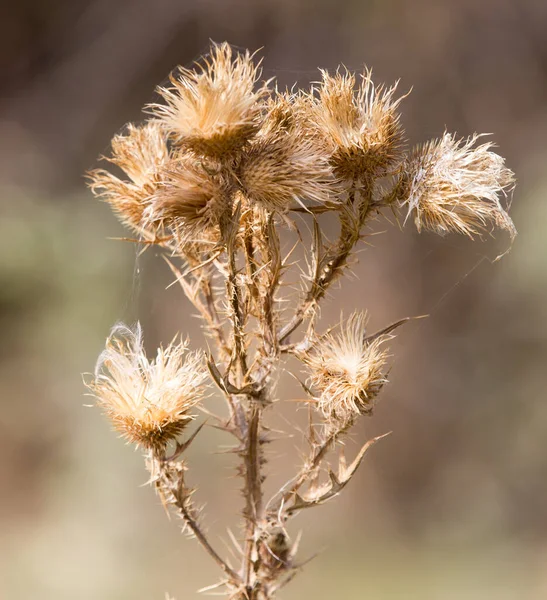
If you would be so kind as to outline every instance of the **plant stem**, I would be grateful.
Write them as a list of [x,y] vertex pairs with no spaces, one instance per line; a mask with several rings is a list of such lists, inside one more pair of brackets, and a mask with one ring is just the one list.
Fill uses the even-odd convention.
[[244,453],[245,489],[246,505],[245,509],[246,525],[246,536],[243,571],[243,578],[246,588],[254,588],[253,575],[253,567],[257,546],[257,533],[258,525],[262,518],[262,503],[263,499],[262,488],[260,437],[262,407],[259,401],[250,399],[246,444]]
[[240,581],[240,576],[224,560],[213,547],[200,527],[190,502],[190,491],[184,487],[183,476],[182,472],[178,473],[180,479],[176,483],[172,481],[170,474],[167,468],[169,462],[162,456],[155,454],[152,458],[159,467],[159,478],[157,482],[161,495],[169,500],[171,504],[175,506],[184,523],[191,531],[200,544],[219,566],[232,582],[236,583]]
[[328,288],[344,267],[351,252],[361,236],[361,230],[372,208],[372,196],[373,190],[372,183],[367,183],[363,198],[357,209],[357,214],[353,214],[355,210],[353,206],[356,195],[355,180],[352,187],[348,193],[348,204],[345,218],[340,217],[341,227],[338,241],[326,252],[324,256],[319,258],[319,265],[310,287],[304,299],[297,309],[291,320],[279,331],[278,336],[279,343],[283,344],[287,339],[302,323],[311,309],[323,298]]
[[241,299],[241,293],[237,281],[237,274],[235,250],[228,248],[228,268],[227,289],[231,310],[232,328],[234,344],[232,357],[232,361],[238,363],[240,367],[240,372],[241,384],[247,373],[246,346],[244,338],[244,318]]
[[331,433],[322,443],[316,446],[312,456],[301,469],[299,473],[282,487],[268,503],[270,505],[275,497],[280,496],[279,500],[268,510],[274,517],[278,512],[294,495],[300,489],[319,466],[325,456],[336,438],[340,435],[341,431],[337,429]]

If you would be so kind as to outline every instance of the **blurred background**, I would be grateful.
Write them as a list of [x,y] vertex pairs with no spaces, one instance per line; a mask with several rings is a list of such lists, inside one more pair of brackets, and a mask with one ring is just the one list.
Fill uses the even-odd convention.
[[[403,105],[403,122],[411,144],[442,134],[445,128],[461,135],[489,131],[519,179],[511,213],[520,232],[511,252],[498,263],[492,260],[509,246],[505,238],[472,244],[457,237],[418,236],[410,224],[401,231],[384,219],[348,279],[332,294],[322,314],[325,327],[356,307],[370,310],[372,329],[408,315],[431,315],[402,328],[395,344],[391,380],[372,419],[363,420],[354,442],[388,431],[394,432],[371,451],[346,493],[326,506],[296,519],[291,534],[304,530],[300,558],[320,553],[282,594],[284,599],[537,600],[547,598],[547,202],[547,37],[547,3],[542,0],[189,0],[19,0],[0,7],[0,486],[0,597],[12,600],[123,600],[197,597],[196,589],[215,582],[218,573],[196,544],[183,538],[175,520],[169,522],[147,482],[141,456],[114,436],[98,410],[87,408],[81,374],[91,371],[113,322],[141,319],[151,348],[180,329],[201,344],[199,325],[178,288],[165,289],[171,279],[164,262],[151,251],[139,257],[134,245],[111,239],[126,234],[105,205],[92,200],[82,178],[126,121],[140,121],[142,105],[154,100],[154,89],[178,63],[188,66],[208,48],[210,38],[253,50],[263,47],[265,77],[277,77],[281,87],[317,80],[317,68],[374,66],[376,82],[401,81],[400,90],[414,89]],[[188,459],[213,531],[227,540],[225,531],[240,503],[231,459],[212,450],[227,441],[209,429],[199,438]],[[271,468],[289,475],[291,462],[301,458],[286,435],[272,450]],[[290,398],[296,388],[280,384],[280,397]]]

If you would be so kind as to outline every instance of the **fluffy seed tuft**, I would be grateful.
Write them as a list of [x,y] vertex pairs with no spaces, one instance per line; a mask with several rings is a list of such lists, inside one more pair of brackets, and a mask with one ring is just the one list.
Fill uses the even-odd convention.
[[291,130],[278,129],[276,133],[267,134],[256,139],[242,157],[240,180],[247,197],[272,211],[286,212],[294,201],[302,205],[305,199],[322,205],[334,200],[336,182],[329,164],[328,155],[309,137],[299,130]]
[[366,313],[356,312],[351,315],[337,335],[329,333],[320,339],[304,360],[311,370],[310,384],[319,391],[318,406],[326,421],[334,421],[339,424],[349,424],[360,414],[371,414],[373,406],[372,402],[387,381],[383,372],[388,356],[382,345],[391,337],[386,335],[380,336],[370,342],[366,342]]
[[149,107],[173,140],[175,144],[203,155],[222,157],[241,148],[256,132],[260,126],[261,101],[268,91],[266,82],[255,91],[256,84],[260,74],[260,67],[252,62],[252,55],[248,52],[234,56],[231,47],[226,43],[213,45],[210,57],[195,71],[180,67],[177,74],[171,76],[171,87],[157,89],[167,104],[154,104]]
[[454,135],[446,133],[441,139],[432,141],[414,150],[407,161],[399,182],[399,200],[408,210],[408,216],[415,211],[414,221],[418,230],[427,229],[442,235],[452,231],[472,237],[486,231],[489,225],[496,226],[509,232],[512,239],[516,234],[514,224],[500,202],[500,194],[506,194],[514,185],[514,176],[511,170],[505,167],[503,158],[491,151],[492,143],[487,143],[474,147],[479,137],[475,135],[467,139],[457,140]]
[[161,449],[179,434],[194,417],[188,411],[202,400],[205,389],[206,372],[203,366],[203,356],[201,352],[187,353],[187,344],[173,342],[164,349],[160,347],[154,360],[149,361],[144,351],[140,324],[134,331],[123,325],[117,325],[107,340],[106,348],[98,359],[94,379],[88,386],[116,429],[130,442],[148,449]]
[[403,134],[397,110],[402,98],[394,99],[396,84],[387,90],[382,86],[376,87],[371,78],[372,72],[367,69],[361,76],[361,82],[357,90],[355,76],[348,72],[331,76],[326,71],[322,71],[323,80],[319,88],[319,98],[309,104],[309,118],[319,134],[323,136],[331,154],[331,160],[337,174],[342,178],[351,179],[362,177],[382,177],[391,173],[399,162],[403,144]]

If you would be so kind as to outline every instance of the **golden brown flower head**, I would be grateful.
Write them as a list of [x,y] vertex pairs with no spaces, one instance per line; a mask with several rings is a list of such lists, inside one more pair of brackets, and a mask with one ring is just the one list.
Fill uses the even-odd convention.
[[414,150],[407,161],[399,183],[399,200],[408,207],[408,215],[415,211],[414,219],[419,232],[423,228],[442,234],[452,231],[472,237],[486,230],[489,224],[507,230],[513,238],[516,234],[514,224],[502,206],[499,197],[514,186],[514,174],[505,166],[503,157],[491,151],[492,143],[487,143],[474,147],[479,136],[475,135],[467,139],[457,140],[453,135],[446,133],[441,139],[432,141]]
[[187,353],[187,344],[173,342],[165,349],[159,348],[155,359],[151,361],[146,357],[143,346],[141,329],[138,324],[134,332],[122,324],[114,328],[98,361],[94,379],[88,386],[115,427],[128,441],[149,449],[163,449],[168,442],[176,437],[194,417],[188,412],[203,399],[204,391],[204,382],[206,378],[202,353]]
[[347,180],[362,177],[380,177],[390,174],[398,163],[403,143],[403,134],[397,109],[402,99],[394,99],[396,85],[388,89],[375,86],[371,78],[372,72],[367,70],[362,74],[360,87],[355,91],[356,82],[353,74],[348,73],[332,76],[322,70],[323,80],[319,89],[319,99],[311,103],[309,117],[319,134],[323,136],[332,155],[331,159],[337,174]]
[[198,161],[192,156],[185,156],[171,163],[171,168],[165,173],[164,182],[151,199],[144,215],[145,220],[158,227],[171,229],[181,241],[197,241],[209,237],[229,207],[229,198],[228,187],[214,164],[206,164],[202,161]]
[[370,342],[366,342],[366,314],[357,312],[351,315],[338,335],[328,334],[322,338],[304,359],[312,371],[310,380],[313,387],[321,392],[318,399],[319,407],[325,419],[342,425],[349,424],[360,414],[368,414],[373,410],[372,402],[387,380],[383,372],[389,354],[381,347],[390,337],[386,335],[380,336]]
[[290,132],[294,132],[297,128],[301,128],[303,123],[302,112],[302,104],[308,102],[308,96],[301,93],[293,93],[285,92],[281,93],[275,90],[265,103],[265,116],[260,131],[261,136],[275,135],[281,131]]
[[143,214],[148,200],[156,191],[161,182],[163,167],[169,162],[169,154],[165,139],[161,129],[156,123],[149,122],[139,128],[129,123],[126,135],[116,135],[112,141],[112,157],[106,159],[121,169],[129,177],[129,181],[120,179],[104,169],[97,169],[88,174],[90,187],[94,194],[110,204],[122,223],[139,233],[143,233]]
[[267,92],[267,83],[255,90],[260,71],[259,65],[252,63],[252,57],[248,52],[234,56],[231,47],[226,43],[212,46],[210,58],[202,65],[198,65],[199,71],[180,68],[178,74],[171,77],[172,88],[158,88],[167,105],[155,104],[150,107],[176,144],[204,155],[223,157],[240,148],[255,134],[260,125],[261,101]]
[[304,200],[325,204],[335,198],[333,193],[336,182],[333,176],[327,154],[304,132],[297,129],[290,131],[282,130],[256,138],[243,155],[240,167],[240,179],[243,190],[249,199],[262,205],[270,211],[286,212],[295,201],[302,204]]

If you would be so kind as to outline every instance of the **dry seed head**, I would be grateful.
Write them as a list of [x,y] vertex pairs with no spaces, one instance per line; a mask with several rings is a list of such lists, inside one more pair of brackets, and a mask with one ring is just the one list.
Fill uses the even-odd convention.
[[503,158],[490,150],[493,144],[487,143],[474,147],[479,137],[475,134],[467,139],[457,140],[453,135],[446,133],[441,139],[432,141],[414,150],[407,161],[399,183],[399,201],[408,208],[408,216],[415,210],[414,219],[418,230],[427,229],[442,234],[452,231],[472,237],[484,231],[491,225],[508,231],[513,239],[516,234],[514,224],[500,203],[500,194],[506,194],[514,185],[514,175],[511,170],[505,167]]
[[183,241],[198,241],[206,238],[210,238],[222,217],[229,207],[229,192],[227,183],[223,179],[216,165],[196,160],[195,156],[188,155],[172,162],[170,168],[165,172],[163,184],[151,199],[144,215],[146,221],[170,229]]
[[234,56],[231,47],[226,43],[212,46],[210,57],[194,70],[179,68],[179,73],[170,77],[172,87],[157,90],[167,103],[150,105],[151,110],[176,144],[204,155],[211,155],[221,158],[240,148],[258,131],[261,111],[261,101],[268,91],[266,83],[255,90],[260,71],[259,65],[253,63],[252,57],[248,52]]
[[121,221],[138,233],[144,233],[143,214],[149,199],[159,187],[162,177],[162,170],[169,160],[169,154],[164,135],[160,127],[155,122],[149,122],[140,128],[129,123],[126,134],[115,136],[112,141],[112,157],[106,159],[127,173],[129,181],[120,179],[102,168],[89,172],[90,187],[94,194],[110,204]]
[[291,93],[287,92],[281,93],[276,90],[268,99],[265,103],[265,114],[259,134],[262,136],[274,135],[281,131],[294,132],[297,127],[301,127],[303,122],[302,105],[308,102],[308,95],[301,93]]
[[366,414],[372,411],[372,402],[387,380],[383,371],[389,354],[381,347],[391,336],[381,336],[370,342],[366,342],[366,313],[356,312],[351,315],[338,334],[328,334],[321,338],[304,360],[311,369],[310,384],[320,392],[318,407],[327,421],[334,421],[339,424],[349,424],[360,414]]
[[154,360],[148,360],[144,351],[140,324],[133,331],[124,325],[116,325],[107,341],[106,348],[99,357],[93,381],[88,386],[115,427],[128,441],[149,449],[162,449],[169,441],[177,436],[194,417],[188,412],[203,399],[206,376],[202,353],[187,352],[187,343],[172,343],[164,349],[160,347]]
[[392,88],[376,87],[373,82],[371,70],[366,70],[361,76],[361,82],[357,90],[355,76],[347,72],[345,74],[337,73],[334,77],[322,70],[323,80],[319,88],[319,99],[310,103],[310,120],[323,136],[332,155],[331,159],[337,174],[347,180],[362,177],[380,177],[392,173],[400,159],[403,143],[403,132],[397,110],[402,98],[394,99],[396,84]]
[[240,169],[240,182],[247,197],[272,211],[286,212],[294,202],[302,203],[304,199],[323,204],[335,199],[335,181],[328,159],[328,155],[309,137],[302,130],[282,131],[258,137],[243,154]]

